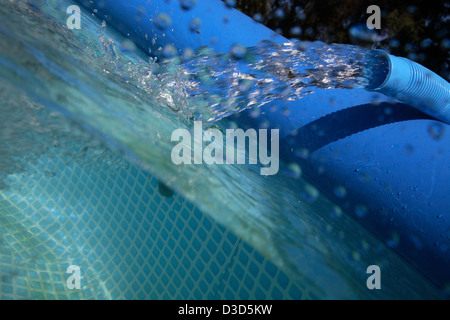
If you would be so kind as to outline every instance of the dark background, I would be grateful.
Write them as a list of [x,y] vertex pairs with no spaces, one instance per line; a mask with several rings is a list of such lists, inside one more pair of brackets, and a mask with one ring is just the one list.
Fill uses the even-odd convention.
[[[349,34],[349,28],[360,23],[365,24],[370,15],[365,12],[369,5],[378,5],[382,12],[380,35],[387,35],[388,39],[375,43],[356,43],[371,48],[385,48],[395,55],[406,57],[423,65],[450,81],[450,74],[449,68],[450,62],[449,46],[450,40],[450,1],[440,0],[427,0],[407,1],[403,0],[375,1],[353,0],[235,0],[236,8],[252,17],[259,13],[262,18],[261,22],[270,28],[277,31],[286,37],[311,41],[318,40],[328,43],[352,43]],[[297,26],[302,28],[302,34],[296,35],[291,33],[292,28]]]

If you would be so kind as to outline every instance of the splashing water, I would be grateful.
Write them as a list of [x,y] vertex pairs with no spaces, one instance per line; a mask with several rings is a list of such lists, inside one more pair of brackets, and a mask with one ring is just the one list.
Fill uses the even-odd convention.
[[[364,63],[366,52],[356,47],[301,42],[294,44],[277,45],[266,42],[252,48],[237,48],[227,55],[216,54],[204,49],[189,57],[177,57],[158,63],[136,51],[134,45],[92,17],[83,20],[83,30],[72,32],[65,27],[67,1],[13,1],[1,0],[0,5],[0,93],[2,97],[1,115],[2,123],[0,178],[6,185],[0,186],[0,201],[15,198],[10,194],[21,191],[8,182],[17,174],[26,180],[33,177],[39,159],[63,154],[69,163],[83,161],[86,166],[92,167],[94,158],[101,166],[120,168],[126,164],[123,155],[152,173],[165,184],[199,207],[204,212],[256,247],[267,257],[291,274],[300,275],[315,296],[376,297],[381,293],[368,291],[359,273],[375,261],[390,267],[390,273],[385,275],[384,295],[416,297],[434,295],[434,289],[385,246],[347,215],[341,214],[336,218],[337,207],[301,178],[300,167],[288,176],[260,177],[259,170],[249,166],[174,166],[169,159],[173,145],[169,139],[174,129],[192,127],[192,119],[205,119],[220,127],[222,118],[250,107],[257,107],[275,99],[299,99],[318,88],[343,88],[365,86]],[[367,245],[349,265],[348,257],[363,242]],[[0,207],[0,216],[15,219]],[[2,220],[1,231],[12,227]],[[54,254],[65,257],[71,251],[69,247],[63,254]],[[307,201],[299,200],[301,194],[307,195]],[[35,230],[23,227],[29,234]],[[32,201],[23,196],[22,202]]]
[[[147,66],[131,65],[125,70],[117,66],[114,60],[108,62],[114,67],[116,73],[136,84],[139,89],[161,97],[165,105],[189,118],[214,122],[223,118],[252,107],[257,108],[278,99],[289,101],[297,100],[313,92],[315,88],[329,89],[344,88],[366,88],[369,82],[370,71],[366,66],[371,52],[359,47],[337,44],[330,45],[320,42],[304,42],[300,41],[281,44],[265,41],[252,48],[245,48],[238,45],[232,48],[229,54],[217,53],[208,48],[201,49],[191,55],[167,59],[160,63],[152,61]],[[117,47],[102,35],[101,40],[107,56],[118,58]]]
[[195,106],[204,105],[204,109],[191,108],[192,112],[199,118],[205,118],[205,113],[208,121],[216,121],[222,118],[251,107],[258,107],[278,99],[289,101],[299,99],[319,88],[325,89],[366,87],[368,83],[368,73],[365,67],[368,55],[368,51],[358,47],[336,44],[331,46],[318,42],[291,42],[280,45],[269,41],[263,42],[252,48],[232,48],[231,53],[226,55],[209,52],[201,52],[193,57],[191,61],[181,64],[180,69],[184,77],[188,100],[196,98]]

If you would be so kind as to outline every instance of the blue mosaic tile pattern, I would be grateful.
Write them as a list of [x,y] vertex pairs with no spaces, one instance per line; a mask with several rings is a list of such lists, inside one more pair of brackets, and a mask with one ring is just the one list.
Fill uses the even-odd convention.
[[[48,158],[42,158],[24,173],[9,176],[6,182],[11,187],[0,192],[0,299],[291,299],[308,298],[308,293],[299,279],[292,279],[250,246],[210,218],[177,194],[170,198],[163,197],[158,190],[158,181],[148,173],[129,163],[122,167],[88,168],[67,158],[55,154]],[[66,281],[70,275],[65,272],[69,265],[78,265],[81,269],[81,290],[68,290]]]

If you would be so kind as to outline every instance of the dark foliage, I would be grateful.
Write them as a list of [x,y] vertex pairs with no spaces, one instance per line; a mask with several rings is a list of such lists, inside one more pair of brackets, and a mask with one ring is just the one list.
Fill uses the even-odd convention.
[[[357,0],[237,0],[237,8],[252,17],[259,13],[264,24],[287,37],[311,41],[318,40],[330,43],[351,43],[348,29],[360,23],[366,23],[369,16],[366,12],[369,5],[378,5],[382,12],[382,28],[379,33],[389,36],[385,40],[368,46],[375,48],[388,48],[392,54],[407,57],[420,63],[446,78],[450,79],[449,67],[450,63],[449,48],[448,44],[450,40],[450,1],[442,0],[418,0],[414,1],[394,0],[375,1]],[[298,35],[291,32],[293,27],[301,27],[302,33]]]

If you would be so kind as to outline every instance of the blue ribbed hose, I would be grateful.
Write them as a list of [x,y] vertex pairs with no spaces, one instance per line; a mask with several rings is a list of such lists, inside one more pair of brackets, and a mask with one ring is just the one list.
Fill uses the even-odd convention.
[[379,92],[397,99],[410,105],[433,117],[446,123],[450,124],[450,84],[445,80],[433,72],[419,64],[408,59],[391,55],[381,50],[374,50],[369,63],[369,68],[372,73],[371,78],[371,82],[368,89]]

